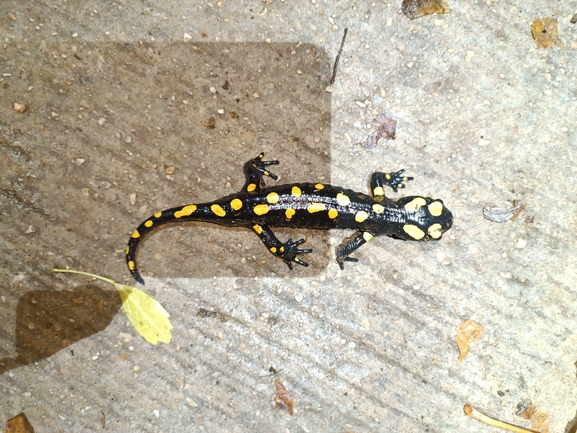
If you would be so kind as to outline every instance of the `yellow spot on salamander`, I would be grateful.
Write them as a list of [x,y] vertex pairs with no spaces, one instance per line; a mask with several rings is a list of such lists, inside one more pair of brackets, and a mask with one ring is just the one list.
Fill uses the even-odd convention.
[[315,186],[316,190],[320,190],[324,189],[324,185],[319,183],[318,182]]
[[378,186],[373,189],[373,195],[376,196],[383,196],[385,194],[384,189],[383,187]]
[[439,239],[442,235],[442,228],[440,224],[436,223],[431,225],[428,229],[428,234],[434,239]]
[[243,204],[241,200],[237,198],[234,198],[230,203],[232,209],[236,211],[240,210],[242,208]]
[[300,197],[302,193],[300,188],[296,186],[293,186],[291,192],[292,196],[299,197]]
[[416,197],[410,202],[404,205],[404,209],[410,212],[417,212],[422,206],[426,204],[426,200],[424,198],[420,197]]
[[366,242],[370,241],[374,236],[371,233],[367,232],[363,232],[363,238]]
[[128,267],[131,271],[135,269],[135,262],[133,261],[129,261],[128,263]]
[[361,223],[365,221],[368,217],[369,216],[367,212],[363,211],[358,211],[355,215],[355,221],[359,223]]
[[139,234],[138,230],[134,230],[134,231],[131,236],[132,238],[136,239],[140,237],[140,232]]
[[270,209],[269,209],[268,205],[264,204],[258,204],[260,205],[256,205],[253,210],[255,214],[260,215],[258,216],[263,215],[269,212]]
[[126,246],[125,253],[127,255],[129,254],[130,250],[129,246]]
[[260,235],[263,231],[262,227],[259,225],[255,225],[254,224],[253,229],[256,233]]
[[188,216],[195,212],[197,208],[197,206],[193,205],[188,205],[183,207],[180,211],[176,211],[173,216],[178,219],[184,216]]
[[434,201],[428,206],[429,212],[430,212],[432,216],[439,216],[442,214],[443,210],[443,204],[439,201]]
[[281,253],[285,251],[285,250],[284,246],[281,246],[279,250]]
[[390,180],[391,178],[391,176],[388,172],[385,176],[387,180]]
[[247,187],[247,191],[250,192],[254,191],[256,189],[257,185],[253,183],[250,183]]
[[338,211],[336,209],[332,208],[328,210],[328,215],[330,219],[334,219],[337,218],[338,214]]
[[154,223],[150,220],[148,220],[144,223],[145,227],[150,228],[153,224]]
[[278,193],[274,192],[272,192],[267,195],[267,202],[271,204],[275,204],[278,203],[279,199],[279,197]]
[[414,239],[417,240],[421,240],[425,235],[425,234],[421,229],[414,225],[408,224],[407,224],[403,226],[403,230],[410,236]]
[[296,213],[295,209],[289,208],[290,209],[286,209],[285,214],[287,219],[291,219],[294,215]]
[[220,217],[224,217],[226,214],[225,210],[219,205],[218,204],[215,204],[211,205],[211,211],[216,215]]
[[337,204],[338,204],[341,206],[348,206],[350,203],[350,198],[346,195],[342,193],[338,193],[336,197]]
[[382,205],[378,204],[374,204],[372,207],[374,212],[377,214],[379,214],[383,213],[385,208]]
[[276,254],[277,250],[277,249],[276,247],[272,247],[271,249],[270,247],[270,251],[274,254]]
[[162,216],[162,212],[156,212],[154,215],[155,218],[160,218]]
[[325,209],[325,204],[323,203],[313,203],[308,206],[307,211],[310,213],[314,213],[318,212],[326,210]]

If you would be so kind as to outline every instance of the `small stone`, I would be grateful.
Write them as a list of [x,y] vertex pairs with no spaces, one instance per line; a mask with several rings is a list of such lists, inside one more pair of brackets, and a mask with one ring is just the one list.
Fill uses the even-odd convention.
[[107,121],[106,118],[102,117],[98,119],[98,124],[101,126],[103,126],[106,122]]
[[13,104],[14,110],[17,112],[15,113],[21,114],[25,112],[27,108],[28,107],[24,104],[21,104],[16,102]]
[[527,241],[521,238],[519,238],[516,245],[515,244],[515,248],[520,249],[522,249],[526,247]]
[[192,40],[192,36],[190,34],[186,33],[184,33],[183,37],[183,41],[186,42],[190,42],[188,41]]
[[125,342],[129,342],[133,337],[132,335],[127,333],[121,332],[119,334],[119,338],[120,338]]

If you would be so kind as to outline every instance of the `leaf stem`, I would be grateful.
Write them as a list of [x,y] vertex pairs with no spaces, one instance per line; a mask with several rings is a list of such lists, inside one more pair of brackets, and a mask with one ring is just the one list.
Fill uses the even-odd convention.
[[518,426],[501,421],[490,417],[478,411],[468,404],[466,404],[463,409],[466,415],[471,417],[488,425],[492,426],[506,430],[518,433],[539,433],[537,431]]
[[115,285],[115,282],[113,280],[97,275],[86,272],[74,270],[64,269],[58,269],[54,268],[51,272],[60,273],[70,273],[79,274],[91,277],[97,279],[99,279],[112,285]]

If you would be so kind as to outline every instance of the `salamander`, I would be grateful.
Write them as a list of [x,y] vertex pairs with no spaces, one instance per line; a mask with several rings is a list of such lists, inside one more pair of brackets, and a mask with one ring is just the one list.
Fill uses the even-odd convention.
[[414,179],[403,175],[404,170],[388,173],[376,172],[371,175],[370,185],[372,196],[347,189],[321,183],[297,183],[266,187],[264,176],[277,180],[278,176],[268,171],[267,166],[279,164],[277,160],[263,161],[264,153],[260,154],[244,164],[246,182],[241,192],[224,197],[213,202],[189,204],[157,212],[148,218],[133,231],[125,251],[127,264],[131,274],[139,283],[144,284],[136,265],[135,257],[139,243],[144,236],[162,224],[185,221],[202,221],[229,227],[245,227],[251,229],[273,255],[281,259],[292,269],[294,263],[304,266],[309,264],[298,256],[313,251],[299,247],[306,239],[279,241],[270,227],[281,227],[324,230],[337,229],[350,229],[358,231],[353,237],[346,240],[336,249],[336,260],[342,270],[346,261],[355,262],[359,260],[349,255],[376,236],[388,236],[397,239],[419,241],[440,240],[444,232],[452,228],[453,216],[442,200],[419,196],[409,196],[394,200],[385,196],[385,187],[390,187],[394,192],[405,187],[405,182]]

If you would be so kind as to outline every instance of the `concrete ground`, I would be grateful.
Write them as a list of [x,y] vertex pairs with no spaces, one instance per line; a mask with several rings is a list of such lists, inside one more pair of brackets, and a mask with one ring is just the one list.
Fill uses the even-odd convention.
[[[462,414],[465,403],[512,423],[530,425],[515,413],[519,405],[531,403],[549,416],[551,432],[575,432],[577,334],[574,237],[577,211],[575,202],[577,26],[570,23],[577,1],[450,2],[451,13],[408,20],[397,2],[298,1],[192,2],[86,2],[57,0],[2,3],[0,21],[0,239],[0,425],[23,410],[37,432],[495,432]],[[401,194],[440,197],[455,215],[454,227],[438,243],[419,244],[378,237],[354,254],[360,260],[341,271],[334,260],[334,247],[352,233],[278,230],[280,239],[307,237],[309,268],[289,269],[268,253],[253,233],[201,224],[170,226],[150,236],[140,249],[139,265],[147,283],[143,288],[171,313],[173,339],[169,344],[149,345],[131,328],[114,289],[84,277],[50,273],[53,266],[80,269],[132,284],[124,262],[124,248],[131,232],[151,213],[164,208],[213,199],[238,191],[243,184],[242,163],[262,151],[282,164],[273,168],[281,183],[319,181],[367,192],[370,173],[405,168],[414,179]],[[560,45],[538,50],[530,32],[532,21],[544,17],[558,18]],[[459,362],[454,337],[461,323],[470,318],[484,326],[484,335]],[[369,147],[362,145],[376,129],[373,119],[383,112],[397,119],[397,138]],[[516,199],[527,206],[515,220],[497,224],[483,218],[483,206],[508,207]],[[274,406],[275,378],[281,381],[294,401],[295,415]],[[349,29],[335,84],[328,85],[345,26]],[[18,114],[13,104],[26,104],[26,111]]]

